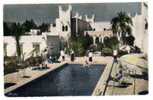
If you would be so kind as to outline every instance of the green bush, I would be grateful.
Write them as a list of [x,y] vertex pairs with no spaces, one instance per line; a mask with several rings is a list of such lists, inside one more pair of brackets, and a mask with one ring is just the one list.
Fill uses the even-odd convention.
[[86,49],[87,51],[92,43],[92,38],[91,37],[87,35],[88,36],[81,36],[81,35],[77,37],[72,37],[70,41],[70,47],[65,50],[67,51],[65,52],[70,53],[71,48],[74,52],[76,56],[84,56],[86,52]]
[[36,56],[38,57],[32,57],[28,58],[25,62],[26,65],[27,63],[27,66],[38,66],[41,62],[42,64],[42,60],[43,60],[41,56]]
[[16,65],[17,60],[15,56],[11,57],[4,57],[4,63],[5,61],[4,66],[4,75],[7,74],[18,71],[16,70],[17,68],[17,63]]
[[16,72],[18,67],[17,66],[15,62],[10,62],[6,64],[4,64],[4,75],[11,73]]
[[112,56],[113,54],[113,50],[110,48],[103,48],[102,51],[102,55],[105,56]]
[[126,51],[119,50],[118,53],[119,58],[120,57],[126,54],[128,54],[128,52]]
[[104,38],[104,46],[108,48],[115,49],[119,48],[118,47],[119,42],[116,37],[111,37],[109,38]]
[[101,51],[103,47],[104,47],[102,43],[98,43],[97,46],[97,51]]
[[73,41],[72,43],[71,41],[71,45],[70,48],[75,51],[73,52],[78,56],[82,56],[85,52],[85,50],[83,46],[83,42],[77,41]]

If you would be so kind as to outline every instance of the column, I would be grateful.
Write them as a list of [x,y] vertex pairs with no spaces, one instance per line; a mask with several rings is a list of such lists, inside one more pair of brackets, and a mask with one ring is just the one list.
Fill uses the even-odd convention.
[[93,36],[93,44],[96,45],[96,36]]
[[104,38],[105,37],[101,36],[101,43],[104,43]]

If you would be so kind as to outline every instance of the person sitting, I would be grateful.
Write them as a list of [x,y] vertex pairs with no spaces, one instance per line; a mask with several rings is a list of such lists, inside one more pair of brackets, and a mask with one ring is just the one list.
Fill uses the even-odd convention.
[[118,70],[120,71],[115,75],[115,81],[119,83],[120,86],[123,80],[124,79],[122,70]]

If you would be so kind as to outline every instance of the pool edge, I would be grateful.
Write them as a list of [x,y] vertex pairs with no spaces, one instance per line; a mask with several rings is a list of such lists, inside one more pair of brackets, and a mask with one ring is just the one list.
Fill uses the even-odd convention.
[[113,60],[111,60],[111,61],[107,63],[103,72],[100,77],[100,78],[97,83],[92,94],[92,96],[95,96],[104,95],[106,90],[107,84],[107,80],[108,80],[111,73],[111,70],[113,66]]
[[62,64],[56,66],[52,69],[50,69],[47,71],[41,74],[26,81],[17,83],[17,85],[10,87],[6,89],[4,89],[4,94],[6,97],[5,93],[6,94],[19,88],[37,79],[49,73],[50,72],[55,70],[59,68],[60,67],[64,66],[65,65],[69,63],[65,62],[64,63],[60,63]]

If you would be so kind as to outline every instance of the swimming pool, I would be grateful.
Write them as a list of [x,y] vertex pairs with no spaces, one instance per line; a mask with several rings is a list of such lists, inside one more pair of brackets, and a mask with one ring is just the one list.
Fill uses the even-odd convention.
[[91,95],[100,77],[104,70],[105,66],[105,65],[98,64],[90,65],[90,67],[84,67],[80,64],[69,64],[62,66],[62,67],[50,72],[47,74],[25,85],[9,93],[5,94],[7,96],[14,97],[35,96],[82,96]]

